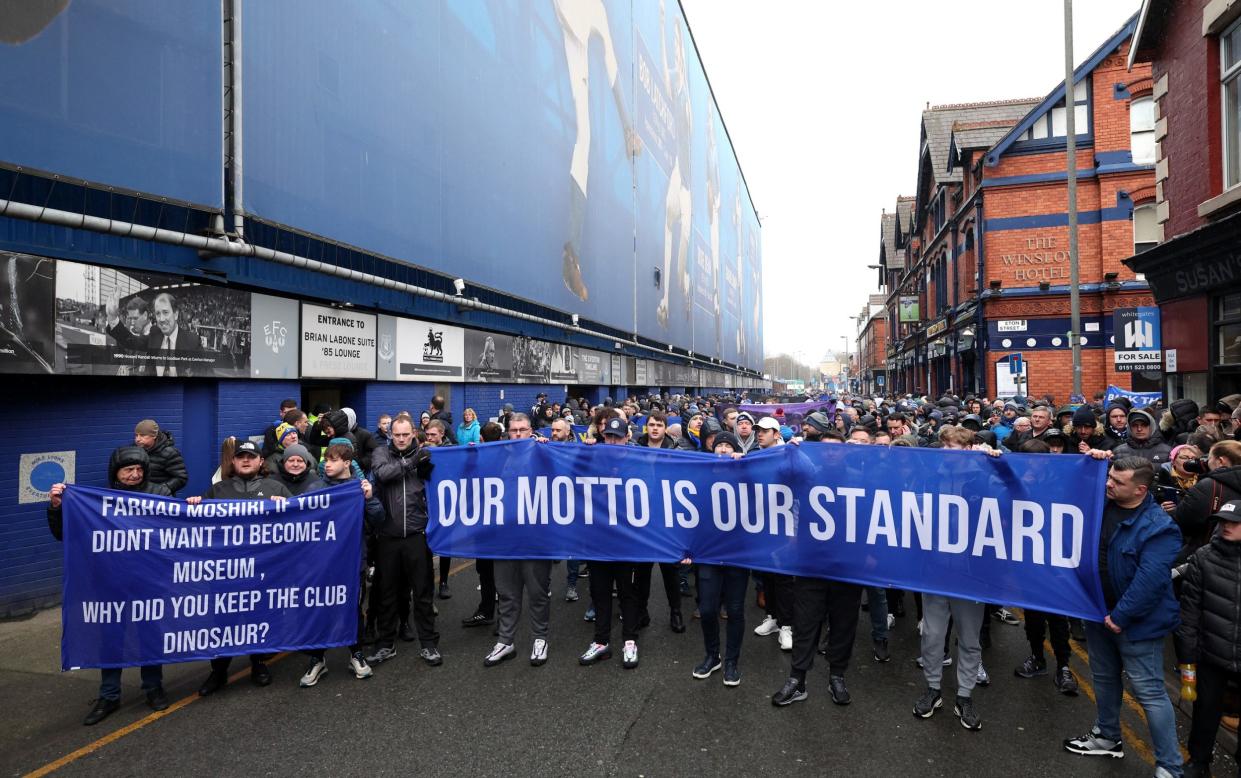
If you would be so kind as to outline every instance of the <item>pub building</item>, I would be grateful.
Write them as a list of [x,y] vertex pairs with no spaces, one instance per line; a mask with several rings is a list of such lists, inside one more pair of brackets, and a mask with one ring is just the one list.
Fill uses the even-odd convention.
[[1241,4],[1198,0],[1183,2],[1148,0],[1142,6],[1129,63],[1135,73],[1145,66],[1151,69],[1156,167],[1157,244],[1136,253],[1124,263],[1147,279],[1160,310],[1165,366],[1165,400],[1189,398],[1202,404],[1241,391],[1241,123],[1237,110],[1241,88]]
[[[907,223],[887,223],[880,262],[888,291],[890,350],[898,391],[999,396],[1049,394],[1067,403],[1072,390],[1066,154],[1066,94],[1061,82],[1044,98],[934,107],[924,112],[917,198]],[[1072,99],[1076,130],[1083,392],[1103,392],[1108,385],[1139,391],[1157,389],[1162,382],[1157,363],[1117,364],[1112,322],[1117,311],[1154,307],[1148,284],[1121,262],[1154,241],[1155,203],[1151,81],[1147,66],[1126,67],[1128,44],[1138,20],[1134,16],[1075,69]],[[1008,367],[1013,354],[1022,354],[1023,373],[1015,376]],[[916,323],[909,314],[919,307]]]

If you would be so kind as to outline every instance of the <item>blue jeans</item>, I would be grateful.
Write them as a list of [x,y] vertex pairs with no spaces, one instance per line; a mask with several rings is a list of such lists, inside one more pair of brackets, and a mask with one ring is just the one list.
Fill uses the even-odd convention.
[[885,589],[881,587],[866,587],[868,609],[871,622],[871,636],[873,641],[888,640],[888,615],[887,594]]
[[1162,657],[1164,640],[1160,639],[1131,641],[1123,634],[1114,634],[1101,623],[1086,622],[1085,626],[1092,679],[1095,687],[1097,706],[1096,727],[1104,738],[1121,741],[1119,715],[1124,691],[1122,670],[1128,675],[1136,699],[1145,711],[1157,764],[1176,776],[1180,776],[1182,760],[1175,723],[1175,713],[1165,688]]
[[567,573],[566,582],[568,587],[575,587],[577,583],[581,564],[580,560],[566,560],[566,567]]
[[739,660],[744,632],[744,604],[750,573],[747,569],[728,566],[706,565],[698,564],[698,603],[705,648],[708,655],[720,656],[719,610],[722,602],[728,616],[726,652],[724,658],[729,661]]
[[[121,696],[121,686],[122,668],[103,668],[101,672],[101,681],[99,693],[99,699],[120,701]],[[141,667],[141,687],[144,693],[161,688],[162,684],[162,666],[156,665]]]

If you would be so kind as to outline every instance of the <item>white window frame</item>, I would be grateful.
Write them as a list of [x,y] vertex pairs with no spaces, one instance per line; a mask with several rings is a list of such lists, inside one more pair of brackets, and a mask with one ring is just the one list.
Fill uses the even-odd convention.
[[[1135,255],[1152,248],[1159,243],[1158,236],[1157,206],[1153,203],[1145,203],[1134,208],[1132,216],[1133,236],[1133,254]],[[1138,215],[1139,211],[1150,214],[1155,218],[1154,222],[1156,233],[1153,235],[1154,241],[1138,241]],[[1140,245],[1145,247],[1139,251]]]
[[[1147,165],[1154,165],[1156,161],[1154,133],[1155,135],[1154,102],[1153,97],[1148,95],[1132,99],[1129,106],[1130,114],[1130,142],[1132,160],[1134,164]],[[1149,126],[1136,127],[1134,121],[1134,107],[1141,104],[1148,104],[1150,108],[1149,112],[1150,118]],[[1138,158],[1137,150],[1139,145],[1137,140],[1141,135],[1149,148],[1149,156]]]
[[[1241,183],[1241,126],[1231,126],[1235,120],[1228,106],[1228,85],[1241,78],[1241,50],[1237,55],[1236,60],[1231,67],[1227,67],[1227,39],[1241,28],[1241,19],[1228,27],[1219,37],[1221,97],[1222,155],[1224,189],[1229,190]],[[1237,158],[1236,175],[1232,175],[1230,159],[1234,154]],[[1241,109],[1241,94],[1238,94],[1238,104]]]

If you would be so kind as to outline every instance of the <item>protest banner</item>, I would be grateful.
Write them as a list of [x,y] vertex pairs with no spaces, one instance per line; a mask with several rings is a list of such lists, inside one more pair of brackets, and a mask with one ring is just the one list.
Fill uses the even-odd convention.
[[1126,390],[1109,384],[1104,396],[1104,403],[1110,403],[1119,399],[1127,399],[1132,403],[1134,408],[1143,408],[1158,402],[1163,396],[1161,392],[1138,392]]
[[172,498],[70,485],[64,495],[64,584],[62,669],[162,664],[225,656],[350,645],[357,639],[361,555],[363,494],[355,482],[285,500],[207,500],[196,506]]
[[760,404],[723,404],[716,406],[717,417],[722,420],[728,410],[735,409],[740,412],[748,412],[757,420],[766,416],[773,416],[795,431],[799,430],[804,417],[816,411],[822,411],[834,422],[836,411],[836,400],[780,404],[776,403]]
[[513,441],[434,451],[435,479],[429,489],[429,542],[434,552],[451,557],[674,562],[682,559],[1002,603],[1097,620],[1105,614],[1096,563],[1107,465],[1089,458],[1009,454],[995,459],[981,452],[815,444],[785,446],[736,460],[695,453],[630,447],[566,445]]

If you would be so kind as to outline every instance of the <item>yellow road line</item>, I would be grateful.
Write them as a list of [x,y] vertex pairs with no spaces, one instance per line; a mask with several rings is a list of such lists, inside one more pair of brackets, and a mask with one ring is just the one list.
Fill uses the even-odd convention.
[[[1135,731],[1122,720],[1120,724],[1123,739],[1125,743],[1131,745],[1141,759],[1150,765],[1155,765],[1154,755],[1149,746],[1139,737]],[[1097,708],[1097,700],[1094,689],[1082,674],[1074,672],[1080,688]],[[1088,668],[1088,658],[1074,645],[1074,652],[1083,662],[1087,662]],[[1044,649],[1054,657],[1054,651],[1048,639],[1044,641]]]
[[[152,713],[102,737],[23,776],[23,778],[41,778],[130,734],[201,699],[196,692],[173,703],[166,710]],[[475,562],[471,560],[450,569],[449,573],[450,577],[472,566]],[[228,682],[230,684],[249,674],[248,668],[232,674]],[[282,653],[274,657],[268,664],[274,664],[290,654]]]

